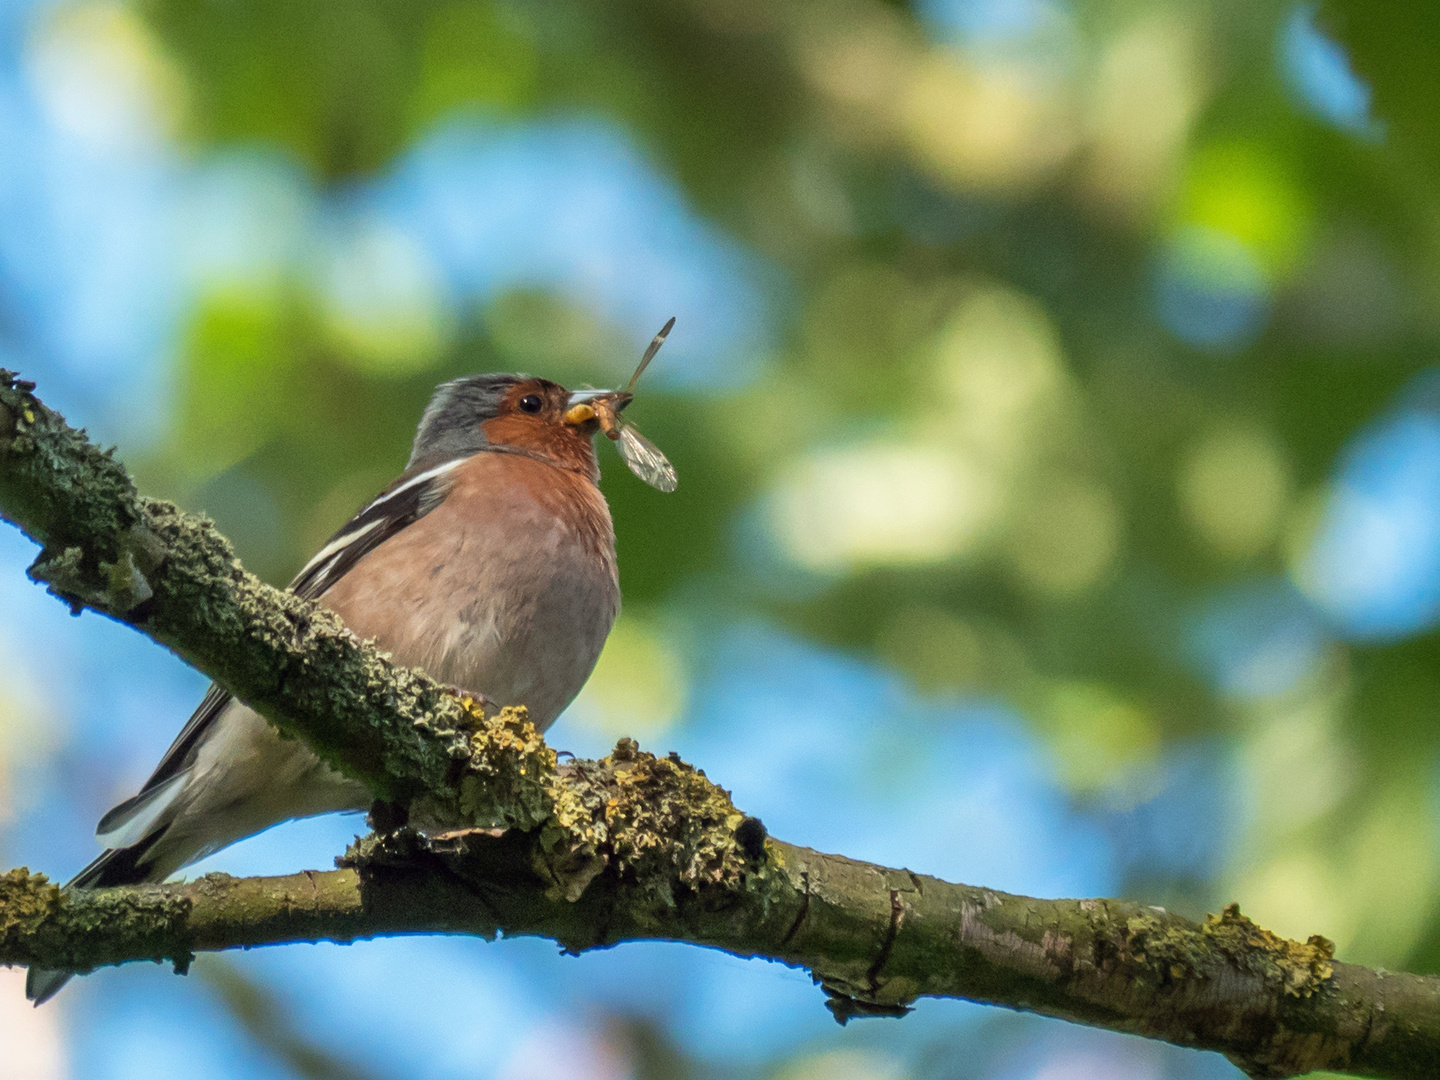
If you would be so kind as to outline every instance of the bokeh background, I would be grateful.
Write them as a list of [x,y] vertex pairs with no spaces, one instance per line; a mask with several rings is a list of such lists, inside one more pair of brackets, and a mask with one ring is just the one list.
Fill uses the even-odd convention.
[[[146,490],[212,514],[253,571],[282,584],[324,537],[397,471],[430,388],[462,372],[525,370],[575,385],[617,383],[666,316],[679,317],[632,416],[674,459],[682,484],[669,498],[642,486],[601,446],[627,605],[591,685],[551,732],[556,747],[599,755],[621,734],[696,761],[785,839],[971,883],[1047,896],[1121,895],[1199,916],[1232,900],[1277,932],[1331,936],[1345,960],[1432,973],[1440,964],[1440,20],[1432,5],[1195,0],[0,0],[0,363],[37,380],[46,400],[119,450]],[[679,946],[643,945],[566,959],[548,942],[411,939],[202,958],[189,979],[137,965],[80,979],[42,1011],[22,1003],[22,973],[0,969],[0,1076],[577,1080],[1195,1080],[1239,1077],[1222,1058],[958,1002],[924,1002],[909,1019],[835,1026],[804,973]],[[143,779],[202,692],[206,680],[136,634],[88,614],[76,620],[23,576],[34,548],[8,527],[0,535],[0,861],[67,877],[93,856],[93,822]],[[258,874],[328,866],[362,822],[334,817],[280,828],[197,867]]]

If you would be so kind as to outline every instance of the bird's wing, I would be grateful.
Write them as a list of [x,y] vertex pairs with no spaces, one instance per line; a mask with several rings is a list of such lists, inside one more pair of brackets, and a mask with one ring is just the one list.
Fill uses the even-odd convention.
[[[307,599],[318,599],[373,549],[440,505],[450,488],[451,471],[467,459],[459,458],[411,476],[403,476],[353,516],[322,548],[291,581],[289,590]],[[97,826],[97,837],[108,846],[130,846],[148,833],[184,785],[173,782],[192,766],[197,748],[233,698],[231,694],[214,683],[138,794],[109,810]]]
[[467,459],[459,458],[408,477],[403,477],[352,517],[302,569],[290,584],[289,590],[307,599],[316,599],[328,590],[370,551],[441,504],[449,490],[452,471]]

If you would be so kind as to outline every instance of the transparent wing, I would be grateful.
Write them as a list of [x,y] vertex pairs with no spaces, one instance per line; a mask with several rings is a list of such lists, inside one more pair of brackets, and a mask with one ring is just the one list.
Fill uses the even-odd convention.
[[678,479],[674,468],[662,452],[651,442],[629,425],[620,428],[615,444],[620,456],[635,475],[649,485],[665,493],[676,491]]
[[652,340],[637,368],[626,386],[626,392],[632,392],[636,383],[664,342],[675,323],[675,317],[672,316]]

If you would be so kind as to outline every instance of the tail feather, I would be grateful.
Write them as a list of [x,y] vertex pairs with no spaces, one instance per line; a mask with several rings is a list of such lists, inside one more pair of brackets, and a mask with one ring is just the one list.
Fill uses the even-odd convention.
[[[153,837],[130,847],[111,849],[104,852],[69,881],[66,887],[97,888],[141,883],[149,879],[153,869],[151,864],[141,862],[149,852],[157,837]],[[57,994],[75,973],[68,970],[31,967],[27,973],[25,992],[27,999],[31,1000],[37,1007]]]
[[37,1007],[49,1000],[58,993],[74,974],[72,971],[31,967],[28,971],[25,986],[26,997]]

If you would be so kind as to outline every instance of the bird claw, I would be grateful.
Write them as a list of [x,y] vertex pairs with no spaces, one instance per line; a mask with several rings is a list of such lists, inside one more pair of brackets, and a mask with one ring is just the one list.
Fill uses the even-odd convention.
[[408,824],[409,812],[408,806],[377,799],[372,805],[367,816],[367,824],[376,835],[390,835],[402,829]]

